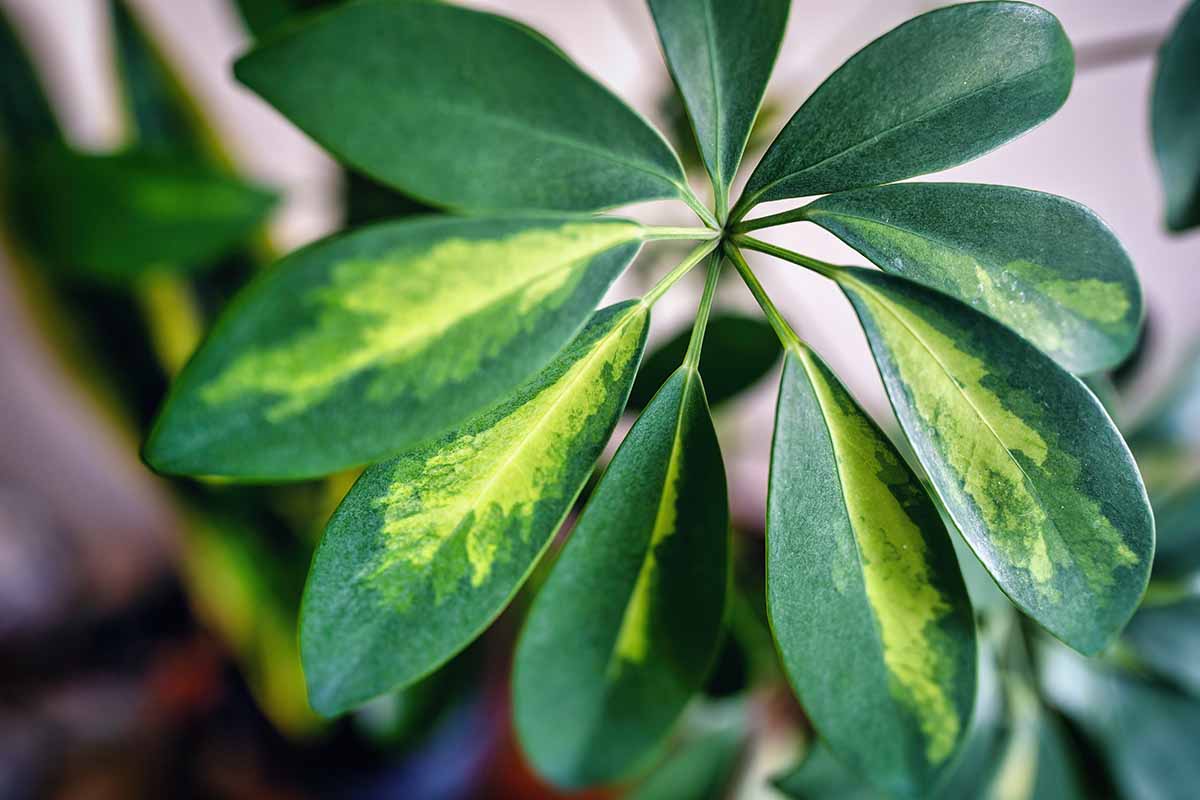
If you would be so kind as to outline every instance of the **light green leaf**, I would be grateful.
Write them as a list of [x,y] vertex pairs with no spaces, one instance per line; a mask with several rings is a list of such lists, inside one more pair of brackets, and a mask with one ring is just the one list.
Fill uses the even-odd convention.
[[1070,371],[1087,374],[1119,363],[1135,345],[1143,311],[1140,287],[1128,256],[1108,227],[1087,208],[1060,197],[1012,187],[947,183],[903,183],[829,195],[804,208],[803,217],[829,230],[881,268],[959,298],[1017,331]]
[[340,713],[374,696],[412,683],[439,666],[470,642],[497,616],[527,577],[586,482],[622,411],[643,346],[649,311],[639,304],[626,303],[597,312],[591,323],[553,363],[501,405],[471,420],[463,428],[420,450],[367,469],[335,513],[314,558],[301,611],[301,651],[313,707],[325,716]]
[[1065,102],[1073,76],[1073,53],[1068,39],[1054,16],[1036,6],[1013,2],[982,2],[949,6],[912,19],[863,48],[831,75],[793,116],[752,174],[734,217],[760,202],[819,194],[885,183],[945,169],[982,155],[1045,120]]
[[648,0],[672,77],[682,96],[704,162],[716,191],[719,214],[726,210],[728,187],[736,175],[786,28],[790,0]]
[[682,167],[662,137],[636,113],[582,71],[544,37],[506,18],[425,0],[365,0],[322,14],[275,36],[236,63],[235,74],[330,151],[367,174],[429,203],[469,210],[596,210],[640,201],[678,196],[686,190]]
[[777,409],[767,513],[768,606],[773,629],[787,673],[813,723],[829,747],[857,773],[889,793],[924,797],[952,760],[970,720],[975,691],[976,645],[971,609],[948,536],[932,501],[890,441],[858,406],[825,365],[809,351],[798,348],[787,353]]
[[317,243],[284,259],[241,293],[176,382],[146,447],[146,457],[157,470],[187,474],[216,474],[257,479],[309,477],[376,460],[438,436],[509,393],[543,366],[579,331],[604,293],[637,252],[644,229],[631,221],[541,214],[534,217],[473,218],[426,217],[379,225]]
[[1155,153],[1166,197],[1166,224],[1171,231],[1183,231],[1200,223],[1200,138],[1195,134],[1200,127],[1200,85],[1197,80],[1200,70],[1200,2],[1192,2],[1181,15],[1159,52],[1151,106],[1151,123]]
[[728,572],[729,517],[723,464],[698,373],[684,366],[673,375],[646,408],[613,459],[577,523],[561,557],[533,605],[517,649],[514,671],[514,719],[522,745],[537,770],[558,785],[579,786],[610,782],[643,765],[706,676],[719,644]]
[[846,269],[836,275],[858,312],[900,423],[954,522],[998,584],[1018,606],[1073,648],[1090,655],[1102,650],[1135,611],[1148,580],[1154,545],[1153,523],[1144,487],[1131,454],[1102,407],[1084,385],[1011,330],[951,298],[902,279],[874,271]]
[[[710,406],[714,408],[744,392],[765,376],[778,361],[781,351],[779,340],[769,325],[760,318],[728,313],[714,313],[706,326],[699,367]],[[690,325],[648,355],[644,360],[630,396],[629,408],[643,409],[684,359],[691,334]]]
[[267,215],[276,199],[271,193],[205,167],[151,152],[129,152],[110,155],[89,155],[51,146],[23,159],[16,170],[15,206],[22,232],[38,254],[73,275],[94,280],[118,283],[132,281],[155,267],[182,269],[209,266],[212,260],[247,240]]

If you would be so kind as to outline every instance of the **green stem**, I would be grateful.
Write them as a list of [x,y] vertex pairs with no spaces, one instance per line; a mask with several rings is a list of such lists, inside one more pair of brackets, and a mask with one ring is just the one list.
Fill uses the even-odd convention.
[[641,304],[647,308],[652,307],[669,289],[716,248],[720,243],[720,239],[715,238],[702,243],[697,247],[677,266],[663,278],[642,297]]
[[725,252],[732,262],[750,291],[760,306],[767,320],[774,330],[784,348],[804,348],[800,338],[782,316],[763,288],[738,249],[732,242],[725,242]]
[[690,227],[646,226],[643,238],[648,241],[659,240],[708,240],[716,238],[720,235],[719,231],[708,228]]
[[696,316],[683,365],[694,371],[698,368],[703,341],[722,265],[722,253],[714,252],[711,256],[702,297]]
[[734,235],[733,240],[736,244],[752,250],[776,257],[804,267],[833,280],[837,280],[842,268],[766,242],[744,235]]
[[744,233],[760,229],[777,226],[807,219],[807,206],[797,208],[747,221],[741,221],[731,227],[734,233]]
[[714,230],[720,230],[722,226],[713,214],[696,196],[689,186],[685,185],[680,185],[681,198],[698,216],[708,227]]

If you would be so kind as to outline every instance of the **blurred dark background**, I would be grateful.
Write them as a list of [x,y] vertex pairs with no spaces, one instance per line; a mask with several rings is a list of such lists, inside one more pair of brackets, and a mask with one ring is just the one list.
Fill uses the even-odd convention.
[[[313,545],[354,474],[275,488],[158,479],[141,465],[136,452],[167,386],[215,315],[245,281],[285,252],[341,228],[425,209],[341,168],[231,78],[229,63],[273,24],[323,3],[306,0],[126,0],[0,0],[0,682],[0,798],[254,797],[547,798],[560,796],[529,774],[513,741],[507,707],[511,642],[537,577],[486,636],[423,683],[334,722],[318,720],[307,708],[296,650],[295,613]],[[1128,366],[1091,382],[1130,436],[1155,501],[1164,566],[1129,636],[1100,667],[1077,663],[1029,630],[983,580],[972,587],[996,665],[990,690],[1001,739],[980,748],[978,778],[961,797],[1193,796],[1199,783],[1200,606],[1195,599],[1200,529],[1200,235],[1168,236],[1149,138],[1148,107],[1155,50],[1184,4],[1178,0],[1057,0],[1042,4],[1060,16],[1078,51],[1078,72],[1071,98],[1055,118],[1006,148],[935,178],[1021,185],[1071,197],[1093,207],[1115,230],[1139,268],[1149,309],[1147,336]],[[868,797],[851,779],[818,763],[778,791],[767,782],[795,763],[812,737],[781,679],[762,615],[762,520],[774,392],[771,342],[755,344],[750,298],[732,281],[719,294],[733,347],[713,357],[733,388],[716,416],[728,467],[737,535],[737,587],[725,649],[703,697],[688,711],[668,760],[629,790],[641,797]],[[686,156],[691,147],[641,0],[490,0],[466,4],[503,12],[536,26],[667,132]],[[755,141],[759,149],[825,75],[872,38],[938,2],[855,0],[833,4],[796,3]],[[864,342],[838,292],[804,274],[764,264],[763,279],[789,315],[882,420],[890,415]],[[861,261],[830,236],[793,225],[770,238],[832,261]],[[650,351],[678,335],[696,300],[685,291],[668,297],[656,313]],[[663,264],[644,258],[613,290],[622,299],[646,287]],[[690,224],[652,203],[630,213],[663,224]]]

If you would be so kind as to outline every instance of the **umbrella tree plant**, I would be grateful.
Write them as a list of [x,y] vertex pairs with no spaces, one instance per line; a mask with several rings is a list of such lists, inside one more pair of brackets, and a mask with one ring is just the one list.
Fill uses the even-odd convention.
[[[1155,547],[1152,518],[1137,467],[1101,404],[1075,376],[1115,365],[1133,346],[1143,313],[1139,285],[1120,243],[1090,210],[1063,198],[1012,187],[898,181],[948,168],[984,154],[1050,117],[1066,99],[1073,75],[1073,51],[1056,18],[1034,5],[999,1],[950,6],[915,18],[866,46],[832,74],[783,127],[734,200],[730,192],[786,26],[787,0],[649,0],[667,64],[687,111],[713,192],[705,205],[661,135],[539,33],[503,17],[427,0],[363,0],[320,13],[269,35],[236,64],[236,76],[349,166],[447,213],[376,224],[311,245],[285,258],[241,292],[176,381],[144,450],[158,471],[263,482],[302,479],[368,466],[332,517],[311,568],[301,614],[301,650],[313,708],[333,716],[428,675],[487,628],[530,574],[580,493],[626,405],[655,303],[694,267],[708,275],[683,360],[648,402],[601,478],[531,609],[515,654],[513,693],[517,734],[536,769],[565,787],[616,781],[645,765],[704,679],[722,637],[730,545],[724,469],[699,366],[718,275],[730,266],[749,287],[784,348],[767,509],[767,608],[784,671],[830,752],[886,792],[924,795],[952,765],[973,712],[977,654],[973,615],[946,528],[949,521],[1011,601],[1055,636],[1084,655],[1104,650],[1139,605]],[[744,256],[760,251],[835,281],[855,308],[917,466],[910,463],[770,300]],[[694,250],[642,297],[594,310],[644,244],[694,239]],[[758,239],[754,231],[803,220],[828,229],[881,269],[834,266]],[[671,198],[695,211],[695,227],[657,227],[599,211]],[[761,202],[823,197],[774,215],[753,216]]]

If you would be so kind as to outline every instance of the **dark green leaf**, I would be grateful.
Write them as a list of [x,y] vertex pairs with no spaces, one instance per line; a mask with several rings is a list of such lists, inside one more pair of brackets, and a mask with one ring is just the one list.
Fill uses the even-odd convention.
[[822,740],[857,774],[892,794],[924,796],[950,763],[969,724],[976,683],[976,644],[971,609],[950,542],[934,504],[889,440],[858,406],[825,365],[804,348],[786,355],[776,418],[767,513],[768,601],[773,630],[786,670]]
[[1133,618],[1126,629],[1125,638],[1140,660],[1154,672],[1200,699],[1200,597],[1190,596],[1173,602],[1144,606]]
[[777,55],[786,25],[790,0],[649,0],[670,71],[684,101],[701,153],[718,198],[718,209],[725,211],[728,188],[736,174]]
[[306,11],[336,4],[339,0],[235,0],[236,5],[251,34],[259,39],[296,16]]
[[1200,2],[1192,2],[1183,13],[1160,50],[1151,106],[1151,122],[1155,151],[1166,197],[1166,220],[1168,228],[1174,231],[1182,231],[1200,223],[1200,138],[1196,135],[1200,127],[1200,30]]
[[794,800],[879,800],[881,796],[877,790],[853,773],[835,757],[824,743],[818,741],[812,745],[810,750],[799,765],[772,779],[772,784],[785,796]]
[[376,460],[435,437],[499,400],[540,369],[580,330],[602,295],[638,251],[643,228],[624,220],[543,215],[468,219],[425,217],[379,225],[317,243],[284,259],[241,293],[175,384],[145,451],[153,467],[171,473],[216,474],[259,479],[309,477]]
[[514,667],[514,721],[521,741],[535,768],[558,785],[579,786],[612,781],[643,765],[705,678],[719,645],[728,573],[729,516],[723,465],[699,375],[683,366],[665,384],[639,418],[605,472],[532,609],[519,642]]
[[1200,761],[1196,757],[1196,742],[1200,740],[1200,701],[1101,664],[1087,661],[1061,647],[1051,647],[1042,660],[1043,687],[1047,696],[1081,727],[1084,733],[1104,753],[1108,769],[1124,797],[1134,800],[1191,800],[1200,784]]
[[952,298],[882,272],[846,269],[837,278],[857,309],[900,423],[948,511],[979,558],[1011,599],[1050,631],[1082,653],[1097,653],[1114,637],[1136,609],[1148,580],[1154,546],[1153,523],[1141,477],[1125,444],[1096,398],[1076,379],[1011,330]]
[[[700,373],[704,378],[706,392],[710,406],[714,407],[740,394],[766,375],[778,359],[781,351],[779,340],[770,326],[759,318],[719,313],[712,316],[705,331],[704,345],[700,358]],[[630,396],[629,407],[633,409],[643,408],[684,359],[691,333],[690,326],[646,356]]]
[[182,89],[177,78],[125,0],[109,0],[115,35],[115,55],[120,86],[124,93],[132,126],[131,136],[142,149],[167,150],[186,156],[203,157],[209,149],[203,140],[203,123],[198,119],[193,102]]
[[1190,450],[1200,450],[1200,341],[1191,345],[1181,365],[1159,397],[1155,399],[1134,430],[1131,439],[1141,454],[1141,447],[1148,444],[1171,449]]
[[55,147],[41,149],[20,164],[15,178],[19,226],[38,254],[73,275],[117,284],[135,279],[154,268],[182,270],[208,266],[211,260],[244,242],[262,222],[276,200],[271,193],[204,167],[149,152],[129,152],[111,155],[89,155]]
[[[727,795],[731,779],[746,738],[743,729],[730,727],[699,734],[684,742],[650,776],[628,795],[629,800],[723,800]],[[742,714],[738,719],[744,724],[746,715]]]
[[[586,329],[553,363],[501,405],[473,419],[457,432],[410,454],[369,468],[351,490],[331,520],[314,559],[301,611],[301,650],[313,708],[325,715],[340,713],[376,695],[412,683],[437,667],[477,636],[503,608],[528,575],[581,490],[621,414],[643,346],[648,312],[639,304],[627,303],[598,312]],[[552,673],[542,677],[550,682],[565,677]]]
[[823,83],[790,120],[752,175],[737,209],[742,212],[759,202],[818,194],[879,184],[942,170],[980,156],[1045,120],[1065,102],[1073,76],[1073,52],[1055,16],[1033,5],[1011,2],[982,2],[949,6],[912,19],[859,51]]
[[1193,480],[1154,500],[1156,531],[1156,544],[1154,574],[1156,578],[1181,578],[1200,572],[1200,480]]
[[1135,345],[1143,310],[1140,288],[1130,260],[1112,232],[1089,209],[1063,198],[1014,187],[945,183],[906,183],[828,195],[805,208],[803,217],[828,229],[883,269],[959,298],[1009,326],[1074,373],[1088,373],[1117,364]]
[[6,13],[0,7],[0,146],[14,153],[24,153],[27,147],[61,140],[62,136],[58,123],[40,79]]
[[236,63],[236,75],[324,146],[369,175],[430,203],[470,210],[550,209],[555,210],[593,210],[646,200],[679,196],[685,184],[681,165],[664,140],[644,120],[566,58],[563,53],[538,34],[505,18],[424,0],[367,0],[321,15],[270,40]]

